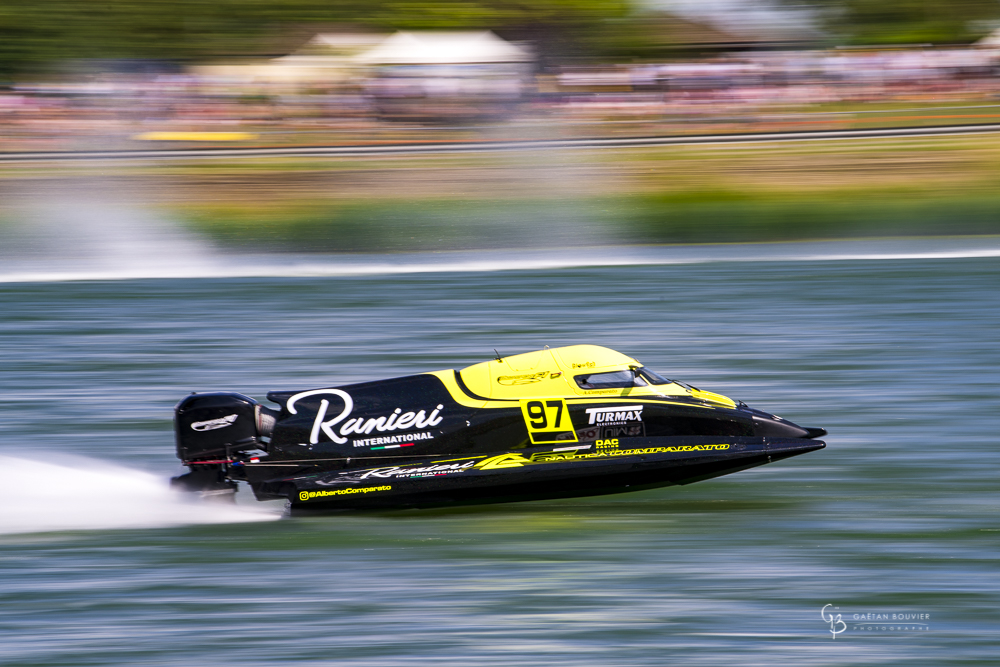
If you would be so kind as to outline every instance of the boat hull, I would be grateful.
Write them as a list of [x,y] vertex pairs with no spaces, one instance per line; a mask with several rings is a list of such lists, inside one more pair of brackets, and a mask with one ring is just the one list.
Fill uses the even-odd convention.
[[751,468],[826,447],[823,441],[794,438],[789,439],[690,437],[624,438],[606,443],[568,448],[538,448],[467,457],[448,457],[397,464],[303,473],[267,479],[265,469],[247,469],[247,478],[259,499],[288,498],[292,512],[437,507],[593,496],[687,484]]

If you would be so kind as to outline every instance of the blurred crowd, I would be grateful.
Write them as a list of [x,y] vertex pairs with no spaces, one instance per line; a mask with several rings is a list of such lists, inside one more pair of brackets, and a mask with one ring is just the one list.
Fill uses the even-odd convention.
[[[883,111],[900,102],[903,106],[965,103],[983,108],[1000,103],[1000,49],[976,46],[960,48],[845,49],[828,51],[760,51],[669,62],[537,70],[531,62],[487,62],[375,63],[336,69],[283,67],[281,76],[251,68],[176,67],[158,63],[114,63],[53,81],[12,84],[0,90],[0,151],[111,149],[228,141],[254,141],[260,144],[331,143],[400,138],[415,131],[473,131],[478,127],[507,127],[513,134],[537,121],[564,134],[604,134],[634,131],[680,132],[787,127],[798,130],[801,123],[826,124],[844,122],[837,114],[849,114],[855,123],[865,104]],[[989,119],[990,112],[960,114],[961,117]]]
[[772,119],[775,111],[801,112],[834,110],[845,104],[855,108],[866,103],[952,103],[960,101],[1000,101],[1000,51],[979,48],[925,49],[768,52],[724,56],[694,61],[642,65],[612,69],[584,69],[562,72],[557,78],[563,112],[579,117],[597,116],[667,117],[678,121],[735,120],[748,123]]

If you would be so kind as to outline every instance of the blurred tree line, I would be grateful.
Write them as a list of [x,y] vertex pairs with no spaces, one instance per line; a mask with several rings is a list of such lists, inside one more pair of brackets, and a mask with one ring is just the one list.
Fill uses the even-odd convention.
[[[662,57],[671,52],[649,19],[651,2],[640,0],[98,0],[3,0],[0,4],[0,79],[49,70],[55,63],[88,59],[147,59],[180,61],[240,55],[282,55],[281,50],[268,51],[275,38],[295,26],[343,24],[371,30],[422,29],[492,29],[506,39],[534,41],[544,62],[569,58],[607,61]],[[779,0],[790,6],[809,7],[835,44],[964,43],[983,35],[1000,16],[1000,0]]]
[[832,43],[839,45],[882,45],[927,44],[942,45],[971,43],[1000,26],[1000,0],[783,0],[785,5],[800,7],[805,6],[814,10],[819,24],[828,34]]
[[274,38],[313,24],[321,30],[337,24],[362,30],[391,31],[399,29],[491,29],[507,39],[534,41],[553,56],[613,57],[619,52],[643,51],[642,38],[629,33],[635,14],[630,0],[112,0],[3,0],[0,4],[0,78],[41,71],[66,60],[161,59],[186,61],[194,59],[247,55],[282,55],[295,46]]

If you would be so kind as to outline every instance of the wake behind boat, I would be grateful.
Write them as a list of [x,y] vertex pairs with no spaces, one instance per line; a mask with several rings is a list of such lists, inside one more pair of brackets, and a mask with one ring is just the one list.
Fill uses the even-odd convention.
[[191,472],[173,479],[174,486],[208,495],[235,493],[237,480],[248,482],[258,500],[289,499],[292,510],[426,507],[600,495],[697,482],[823,448],[823,428],[806,428],[722,396],[659,375],[632,358],[601,346],[576,345],[493,359],[459,370],[445,370],[392,379],[301,391],[270,392],[266,398],[280,407],[271,409],[240,393],[193,393],[175,407],[176,454]]

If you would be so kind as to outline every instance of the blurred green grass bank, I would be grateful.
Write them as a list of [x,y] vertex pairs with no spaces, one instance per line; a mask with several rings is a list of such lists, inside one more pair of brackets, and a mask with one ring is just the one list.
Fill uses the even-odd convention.
[[[192,228],[228,245],[293,250],[392,251],[489,247],[532,247],[537,244],[668,243],[743,242],[887,236],[1000,234],[1000,135],[978,137],[753,145],[730,147],[675,147],[635,150],[395,159],[323,167],[323,163],[275,164],[246,177],[246,183],[269,182],[273,196],[186,202],[180,215]],[[196,169],[205,185],[220,175]]]
[[[209,161],[167,165],[7,172],[0,180],[0,189],[28,189],[35,194],[66,189],[67,182],[83,181],[89,194],[103,192],[156,208],[167,217],[226,250],[275,252],[381,252],[505,248],[564,248],[617,244],[757,242],[869,237],[1000,234],[1000,135],[986,134],[977,136],[672,147],[618,150],[578,150],[344,159]],[[1,197],[0,218],[17,215],[3,207],[13,198]]]
[[538,243],[558,247],[589,246],[605,243],[640,244],[728,243],[904,236],[1000,235],[1000,194],[967,198],[941,196],[909,200],[901,193],[881,193],[869,191],[847,191],[826,197],[789,199],[712,191],[585,200],[571,204],[549,200],[499,202],[487,200],[453,201],[317,203],[292,209],[258,210],[212,206],[187,214],[187,225],[225,247],[252,250],[311,252],[393,252],[490,248],[536,248]]

